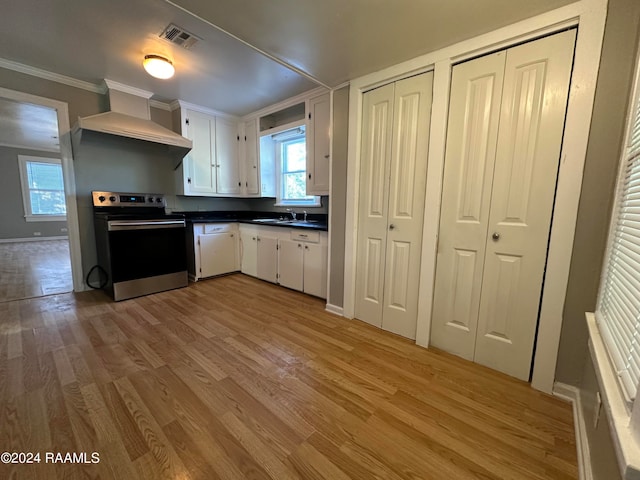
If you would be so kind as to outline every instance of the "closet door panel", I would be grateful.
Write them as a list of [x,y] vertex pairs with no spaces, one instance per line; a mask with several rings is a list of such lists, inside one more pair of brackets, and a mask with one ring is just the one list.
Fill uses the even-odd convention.
[[491,196],[506,52],[499,52],[455,66],[453,70],[444,171],[442,201],[433,306],[431,344],[470,360],[474,357],[475,342]]
[[507,53],[502,107],[496,159],[483,279],[483,291],[479,314],[479,326],[475,361],[528,381],[534,343],[560,154],[576,31],[571,30],[509,49]]
[[361,160],[358,231],[355,317],[379,327],[382,325],[382,315],[388,210],[390,159],[391,155],[394,85],[390,84],[365,93],[363,97],[363,126],[361,150]]
[[382,328],[408,338],[415,339],[416,332],[421,250],[430,123],[433,74],[429,72],[396,82],[394,100],[393,132],[390,175],[386,255],[384,302]]

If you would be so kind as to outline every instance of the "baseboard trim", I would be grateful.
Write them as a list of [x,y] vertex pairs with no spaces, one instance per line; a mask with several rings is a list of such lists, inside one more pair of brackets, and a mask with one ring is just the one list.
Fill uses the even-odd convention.
[[593,480],[593,474],[591,466],[590,450],[586,430],[586,420],[584,416],[581,403],[580,392],[578,388],[564,383],[554,382],[553,395],[572,403],[576,441],[577,455],[579,474],[580,480]]
[[38,241],[61,240],[68,240],[68,236],[53,236],[49,237],[32,237],[22,238],[4,239],[0,239],[0,243],[10,243],[31,242]]
[[330,313],[341,316],[344,316],[343,313],[344,312],[343,307],[341,307],[327,303],[326,306],[325,310]]

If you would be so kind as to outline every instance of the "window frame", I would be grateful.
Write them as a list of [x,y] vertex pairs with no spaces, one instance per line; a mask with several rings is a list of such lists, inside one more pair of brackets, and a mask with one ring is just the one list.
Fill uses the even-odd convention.
[[[614,244],[623,194],[626,190],[624,185],[628,163],[635,157],[629,150],[636,118],[640,119],[640,48],[635,63],[633,87],[628,100],[629,107],[625,124],[624,140],[621,148],[609,229],[607,235],[606,246],[599,283],[597,305],[594,313],[587,312],[586,317],[589,334],[589,349],[594,366],[599,387],[608,417],[612,437],[623,479],[639,478],[640,472],[640,385],[636,388],[635,399],[630,394],[617,367],[617,358],[620,352],[616,346],[607,319],[602,313],[601,308],[607,282],[610,257]],[[636,331],[640,325],[640,319],[636,319]]]
[[[29,185],[27,169],[28,163],[45,163],[59,165],[61,170],[62,175],[64,175],[62,168],[62,161],[58,158],[42,157],[26,155],[18,155],[18,159],[24,214],[25,221],[30,222],[67,221],[67,215],[53,214],[34,214],[32,208],[30,195],[31,189]],[[61,190],[65,199],[65,209],[66,207],[66,197],[63,176],[62,188]]]
[[[306,149],[306,129],[302,126],[271,135],[274,142],[276,165],[276,201],[275,206],[298,207],[306,207],[310,208],[321,207],[321,200],[320,196],[313,196],[309,200],[301,199],[288,199],[284,198],[284,178],[285,172],[284,170],[283,145],[300,139],[304,139]],[[304,172],[306,178],[306,165]]]

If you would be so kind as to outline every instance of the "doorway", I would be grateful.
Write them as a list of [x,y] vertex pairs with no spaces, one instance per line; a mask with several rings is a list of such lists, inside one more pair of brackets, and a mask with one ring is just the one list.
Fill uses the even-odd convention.
[[0,165],[4,185],[0,193],[5,208],[0,212],[3,226],[0,236],[0,302],[83,290],[77,212],[67,103],[0,88]]

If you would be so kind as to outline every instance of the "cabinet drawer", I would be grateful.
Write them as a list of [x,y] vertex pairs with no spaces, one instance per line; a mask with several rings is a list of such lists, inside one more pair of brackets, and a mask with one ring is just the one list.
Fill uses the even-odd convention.
[[291,238],[292,240],[308,242],[316,243],[320,243],[320,232],[315,231],[295,230],[291,230]]

